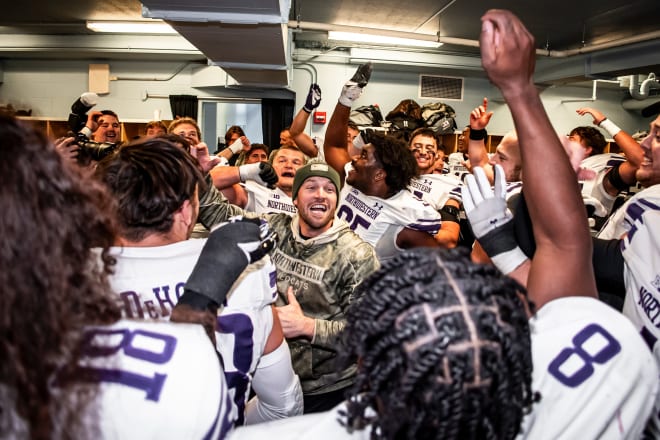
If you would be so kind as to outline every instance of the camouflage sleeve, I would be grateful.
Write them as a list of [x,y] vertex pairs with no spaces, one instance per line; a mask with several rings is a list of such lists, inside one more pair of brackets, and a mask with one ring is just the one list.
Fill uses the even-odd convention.
[[[354,298],[354,290],[358,284],[378,268],[379,264],[373,247],[360,239],[358,243],[354,242],[347,246],[345,251],[349,254],[345,262],[341,278],[341,282],[336,285],[336,291],[344,317]],[[329,320],[315,319],[315,333],[311,344],[331,348],[335,348],[338,341],[338,336],[345,327],[345,319],[335,320]]]
[[256,215],[251,215],[239,207],[230,203],[224,195],[214,186],[210,175],[208,173],[205,178],[207,186],[205,191],[200,190],[199,197],[199,210],[198,221],[203,224],[209,231],[213,225],[227,221],[230,217],[240,215],[245,215],[249,217],[256,217]]

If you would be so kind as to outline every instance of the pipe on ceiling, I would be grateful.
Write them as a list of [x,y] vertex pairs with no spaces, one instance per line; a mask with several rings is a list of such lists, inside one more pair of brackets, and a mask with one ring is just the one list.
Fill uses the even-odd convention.
[[[289,28],[296,30],[319,31],[338,31],[358,33],[372,33],[377,35],[413,39],[437,42],[454,45],[470,47],[479,47],[479,41],[467,39],[441,36],[429,34],[381,29],[366,28],[357,26],[339,25],[324,23],[291,20],[288,24]],[[536,54],[553,58],[562,58],[604,50],[642,42],[660,38],[660,31],[655,31],[598,44],[588,45],[580,48],[565,50],[555,50],[537,49]]]
[[649,97],[650,89],[652,88],[656,89],[660,88],[660,83],[656,77],[654,73],[650,73],[647,78],[640,84],[639,84],[637,75],[630,75],[630,82],[629,91],[632,98],[639,100],[643,100]]

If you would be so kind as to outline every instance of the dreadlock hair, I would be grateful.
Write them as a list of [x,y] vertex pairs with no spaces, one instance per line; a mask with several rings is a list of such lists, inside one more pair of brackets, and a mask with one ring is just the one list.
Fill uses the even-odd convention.
[[[93,392],[75,390],[64,394],[52,384],[56,375],[74,371],[78,362],[83,328],[89,325],[113,323],[120,318],[120,311],[110,291],[108,281],[114,262],[107,251],[114,241],[113,201],[100,184],[82,175],[66,164],[44,134],[12,118],[0,115],[0,203],[3,213],[0,217],[0,333],[0,384],[2,407],[0,422],[7,422],[0,427],[1,437],[22,437],[16,432],[27,430],[31,438],[82,438],[80,412],[93,403]],[[7,417],[13,413],[19,417]]]
[[426,248],[417,248],[402,253],[386,263],[357,288],[355,294],[358,299],[349,310],[343,339],[346,360],[358,358],[358,372],[347,401],[346,426],[349,431],[371,426],[371,439],[427,439],[510,439],[518,435],[523,415],[532,405],[532,360],[528,319],[522,297],[525,289],[492,266],[471,263],[467,249],[442,250]]
[[417,163],[413,154],[409,149],[405,142],[390,135],[384,135],[376,131],[370,139],[370,143],[374,146],[374,155],[386,173],[385,181],[387,185],[393,192],[397,192],[407,187],[410,183],[411,179],[417,175]]
[[186,200],[194,199],[197,186],[205,189],[205,180],[197,162],[186,150],[162,138],[143,139],[124,145],[115,154],[98,163],[96,175],[109,189],[116,199],[118,207],[118,218],[121,235],[131,241],[140,241],[150,234],[157,233],[165,234],[170,231],[174,222],[174,215]]
[[572,129],[568,136],[578,135],[586,147],[591,147],[592,149],[590,156],[602,154],[607,144],[606,140],[602,133],[596,128],[589,126],[582,126]]

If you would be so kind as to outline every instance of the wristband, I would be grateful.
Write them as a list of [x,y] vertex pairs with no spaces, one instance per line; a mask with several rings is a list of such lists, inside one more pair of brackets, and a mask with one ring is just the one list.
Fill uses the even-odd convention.
[[606,177],[611,184],[616,189],[620,192],[622,191],[626,191],[629,189],[630,185],[623,181],[621,177],[619,172],[619,168],[623,162],[618,162],[620,163],[615,164],[606,175]]
[[610,120],[606,118],[607,119],[602,120],[598,126],[608,132],[608,133],[612,138],[622,130],[615,124]]
[[494,264],[502,273],[509,274],[526,260],[527,256],[523,253],[515,239],[514,227],[513,222],[508,222],[503,225],[478,238],[478,240],[484,250],[489,256]]
[[233,154],[237,154],[238,153],[243,149],[243,145],[241,140],[240,138],[235,141],[228,147]]
[[93,133],[91,129],[89,127],[85,126],[79,131],[89,139],[91,139]]
[[439,211],[442,221],[449,221],[459,223],[460,221],[460,210],[454,206],[448,205],[442,207]]
[[485,129],[476,130],[471,128],[470,130],[469,137],[470,140],[482,140],[486,138],[487,136],[487,130]]

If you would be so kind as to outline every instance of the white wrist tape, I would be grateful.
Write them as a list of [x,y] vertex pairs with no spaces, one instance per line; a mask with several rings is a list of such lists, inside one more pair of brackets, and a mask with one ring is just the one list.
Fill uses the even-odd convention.
[[235,141],[228,147],[232,152],[234,154],[236,154],[240,152],[243,148],[243,144],[240,138]]
[[80,134],[81,133],[87,137],[89,139],[93,138],[92,137],[93,132],[92,131],[89,127],[85,126],[80,130]]
[[609,119],[604,119],[598,126],[606,131],[607,131],[612,138],[621,131],[621,129]]
[[507,275],[512,272],[526,260],[529,258],[525,255],[519,247],[506,252],[497,255],[491,258],[491,260],[496,267],[504,274]]

